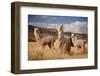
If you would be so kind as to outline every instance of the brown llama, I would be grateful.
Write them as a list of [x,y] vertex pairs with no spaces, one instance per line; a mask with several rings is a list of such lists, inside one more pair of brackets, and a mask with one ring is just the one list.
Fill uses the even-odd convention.
[[54,42],[55,40],[53,36],[48,36],[40,38],[40,33],[38,28],[34,28],[34,33],[36,40],[37,43],[41,45],[43,46],[41,47],[43,47],[47,45],[50,47],[48,48],[54,48]]
[[65,52],[63,53],[67,52],[70,53],[71,47],[71,39],[69,38],[64,38],[64,37],[63,24],[61,24],[57,27],[58,33],[58,38],[55,42],[54,44],[55,48],[59,50]]

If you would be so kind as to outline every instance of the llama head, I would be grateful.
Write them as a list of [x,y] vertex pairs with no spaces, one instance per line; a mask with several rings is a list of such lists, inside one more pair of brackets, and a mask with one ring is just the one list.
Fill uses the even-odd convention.
[[63,33],[63,24],[58,24],[57,28],[58,32],[62,31]]
[[76,34],[71,34],[72,39],[75,35]]
[[39,28],[34,28],[34,32],[39,33]]
[[73,41],[77,40],[78,38],[75,34],[71,34],[71,37]]

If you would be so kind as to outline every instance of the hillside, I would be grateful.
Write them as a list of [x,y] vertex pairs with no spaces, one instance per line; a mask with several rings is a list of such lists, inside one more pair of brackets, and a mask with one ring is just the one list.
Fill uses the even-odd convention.
[[[44,37],[50,35],[55,36],[53,37],[57,38],[57,30],[54,28],[50,28],[38,26],[32,25],[28,25],[28,41],[35,41],[34,32],[34,28],[39,28],[41,38],[42,37]],[[80,33],[82,34],[79,33],[73,33],[75,34],[79,37],[78,38],[82,39],[86,39],[87,41],[87,34],[82,33],[84,34]],[[67,36],[71,36],[72,32],[64,32],[64,35]]]

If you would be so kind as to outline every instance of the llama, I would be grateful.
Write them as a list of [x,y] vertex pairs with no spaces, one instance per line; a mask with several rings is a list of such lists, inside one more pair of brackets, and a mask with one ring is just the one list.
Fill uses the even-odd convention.
[[86,44],[86,40],[80,39],[78,39],[73,33],[71,36],[72,42],[75,48],[76,46],[77,50],[77,52],[80,47],[83,53],[85,50]]
[[41,45],[43,46],[41,47],[43,47],[47,45],[50,47],[48,48],[54,48],[54,42],[55,40],[53,36],[48,36],[40,38],[40,33],[38,28],[35,28],[34,31],[34,35],[36,39],[36,42]]
[[64,38],[64,37],[63,24],[62,24],[58,26],[57,29],[58,33],[58,37],[54,44],[55,48],[59,50],[60,51],[67,52],[65,51],[70,52],[71,48],[71,43],[70,38]]

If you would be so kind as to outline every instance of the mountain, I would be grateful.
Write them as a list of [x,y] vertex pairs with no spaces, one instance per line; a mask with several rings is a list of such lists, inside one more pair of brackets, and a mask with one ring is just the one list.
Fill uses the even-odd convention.
[[[28,41],[37,41],[35,39],[34,32],[34,28],[38,28],[40,33],[40,37],[44,37],[50,35],[55,37],[56,39],[58,34],[56,29],[55,28],[51,28],[43,26],[32,25],[28,25]],[[73,33],[78,36],[78,38],[82,39],[86,39],[87,41],[88,35],[89,34],[83,33]],[[65,37],[66,36],[69,36],[70,37],[73,32],[64,32]]]

